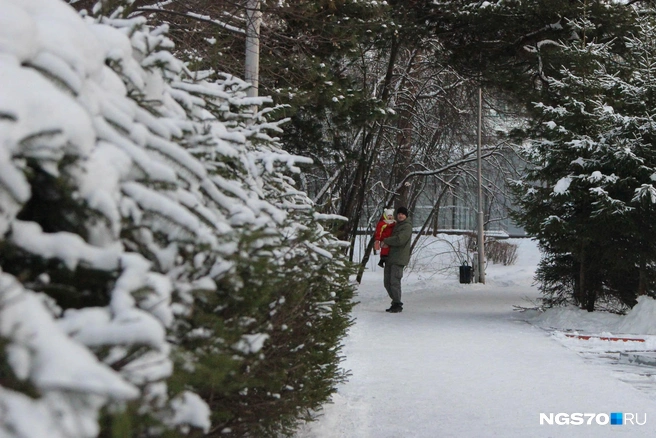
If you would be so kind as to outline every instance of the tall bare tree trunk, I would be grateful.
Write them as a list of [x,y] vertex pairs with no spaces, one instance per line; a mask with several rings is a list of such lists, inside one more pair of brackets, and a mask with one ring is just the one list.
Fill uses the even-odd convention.
[[639,296],[646,295],[648,290],[648,281],[646,269],[646,264],[645,257],[641,256],[639,264],[639,281],[637,295]]
[[585,291],[586,286],[585,281],[586,280],[585,275],[586,264],[585,261],[585,249],[582,244],[580,251],[579,259],[578,264],[578,275],[576,278],[575,286],[574,287],[573,296],[577,304],[582,308],[584,307],[586,294]]
[[[420,57],[417,50],[412,55],[409,61],[400,88],[401,92],[398,98],[397,107],[397,111],[398,117],[396,141],[397,147],[397,156],[395,160],[394,173],[394,185],[403,180],[407,174],[412,161],[412,149],[413,119],[415,110],[417,86],[412,74],[416,72],[415,67]],[[404,206],[409,206],[409,200],[410,185],[406,184],[401,187],[395,202],[395,207]]]

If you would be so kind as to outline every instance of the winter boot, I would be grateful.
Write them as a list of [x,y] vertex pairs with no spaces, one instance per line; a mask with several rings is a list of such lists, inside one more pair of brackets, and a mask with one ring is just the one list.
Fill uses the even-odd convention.
[[392,303],[391,307],[387,309],[386,308],[386,312],[393,313],[398,313],[402,312],[403,308],[403,303]]

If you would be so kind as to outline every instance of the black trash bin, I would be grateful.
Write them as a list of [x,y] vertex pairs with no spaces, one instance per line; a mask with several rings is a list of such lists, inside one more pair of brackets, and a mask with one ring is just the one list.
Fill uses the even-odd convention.
[[459,267],[460,283],[464,284],[468,284],[471,283],[472,279],[472,267],[468,265],[464,264],[463,265]]

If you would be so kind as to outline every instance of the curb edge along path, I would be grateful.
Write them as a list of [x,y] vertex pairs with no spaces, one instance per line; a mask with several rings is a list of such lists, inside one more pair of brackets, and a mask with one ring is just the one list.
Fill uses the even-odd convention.
[[[544,331],[525,323],[521,315],[513,311],[513,305],[526,305],[527,286],[494,281],[491,275],[487,285],[432,284],[405,278],[404,313],[390,314],[383,311],[389,300],[383,295],[380,275],[368,271],[359,290],[359,305],[353,310],[356,321],[345,342],[343,367],[353,373],[349,381],[340,387],[318,422],[306,426],[298,434],[298,438],[359,437],[383,438],[412,437],[558,437],[653,436],[656,428],[656,401],[613,376],[610,369],[586,361],[575,352],[554,341]],[[645,426],[575,426],[539,425],[539,413],[577,413],[646,412],[652,421]]]

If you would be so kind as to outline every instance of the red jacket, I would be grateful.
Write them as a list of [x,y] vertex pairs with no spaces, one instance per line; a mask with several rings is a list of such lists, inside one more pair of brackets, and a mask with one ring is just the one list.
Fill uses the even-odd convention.
[[[394,227],[396,223],[387,224],[382,218],[377,224],[374,236],[376,241],[380,241],[391,236]],[[380,256],[387,256],[389,253],[390,247],[381,248]]]

